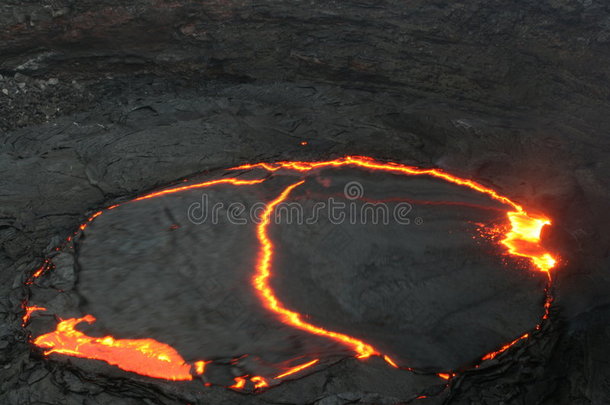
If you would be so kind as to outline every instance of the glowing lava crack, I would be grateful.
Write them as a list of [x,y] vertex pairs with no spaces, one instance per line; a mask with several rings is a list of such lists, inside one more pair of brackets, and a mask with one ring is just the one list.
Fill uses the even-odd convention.
[[269,203],[262,216],[262,220],[257,229],[257,234],[261,247],[257,264],[257,273],[253,280],[254,286],[259,293],[266,308],[276,313],[284,323],[317,335],[327,336],[353,348],[356,353],[358,358],[367,358],[373,355],[380,354],[371,346],[359,340],[347,335],[335,332],[329,331],[306,322],[302,320],[302,315],[296,312],[286,309],[278,300],[268,282],[271,272],[271,264],[274,247],[272,242],[267,233],[268,226],[271,224],[271,216],[277,205],[286,199],[291,191],[296,187],[304,183],[303,180],[288,187],[282,192],[278,198]]
[[[60,320],[54,331],[33,338],[33,345],[44,349],[44,355],[59,354],[105,361],[126,371],[155,378],[171,380],[189,380],[205,374],[209,361],[201,360],[188,364],[173,347],[152,339],[116,339],[111,336],[101,337],[91,337],[75,328],[80,322],[92,323],[96,320],[91,314],[80,317]],[[525,258],[538,270],[547,274],[549,281],[544,319],[548,317],[550,302],[548,291],[550,284],[550,272],[558,260],[541,246],[541,233],[544,226],[551,224],[550,218],[530,214],[520,205],[491,189],[471,180],[459,178],[437,169],[425,169],[393,163],[384,163],[365,157],[347,157],[341,159],[319,162],[287,162],[247,164],[229,170],[241,170],[260,169],[271,173],[283,170],[300,173],[307,173],[321,168],[354,167],[398,175],[419,176],[430,176],[474,190],[510,207],[507,213],[507,229],[497,231],[503,233],[500,242],[510,255]],[[357,358],[363,359],[373,356],[380,356],[392,367],[399,368],[392,359],[369,344],[352,336],[323,328],[307,321],[304,315],[288,308],[279,299],[269,283],[273,273],[273,260],[276,247],[269,236],[269,230],[276,207],[288,198],[293,190],[303,184],[306,180],[300,180],[288,186],[273,200],[266,205],[260,221],[256,228],[256,236],[259,244],[257,260],[251,281],[263,307],[274,314],[285,325],[316,335],[331,339],[352,350]],[[270,380],[281,381],[321,362],[318,358],[298,365],[284,368],[283,372],[274,377],[267,377],[244,375],[235,379],[232,389],[242,389],[248,385],[257,391],[270,386]],[[139,197],[127,203],[154,198],[189,190],[219,185],[248,186],[263,183],[267,178],[248,180],[233,178],[225,178],[171,188]],[[483,356],[480,360],[489,360],[531,334],[527,333],[517,339],[505,345],[495,352]],[[34,311],[46,311],[43,307],[33,305],[24,307],[23,325],[27,324]],[[48,261],[27,280],[28,285],[46,273],[50,266]],[[78,228],[82,231],[105,211],[98,211]],[[456,374],[448,372],[438,374],[439,378],[449,379]],[[114,209],[120,205],[113,205],[106,210]]]

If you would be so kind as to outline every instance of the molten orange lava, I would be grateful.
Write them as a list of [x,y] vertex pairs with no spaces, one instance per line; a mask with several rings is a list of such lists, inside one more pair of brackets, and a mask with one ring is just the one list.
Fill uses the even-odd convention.
[[504,352],[519,342],[524,339],[526,339],[529,337],[529,333],[526,333],[513,341],[503,346],[498,350],[487,354],[482,358],[483,361],[488,360],[494,359],[495,357]]
[[311,361],[295,367],[291,368],[285,372],[273,378],[276,379],[280,379],[297,373],[305,369],[318,363],[320,359],[316,359]]
[[388,364],[395,368],[399,368],[399,367],[389,356],[385,355],[384,354],[383,358]]
[[259,376],[254,376],[250,379],[254,384],[254,389],[260,389],[266,387],[268,387],[268,384],[264,378]]
[[262,216],[262,219],[257,228],[257,234],[260,245],[259,255],[256,266],[256,272],[253,278],[253,284],[262,300],[264,306],[271,311],[277,314],[282,322],[297,328],[314,334],[331,338],[353,348],[356,353],[358,358],[366,358],[379,353],[371,346],[351,336],[327,330],[304,321],[300,313],[289,310],[283,306],[277,298],[269,283],[269,278],[271,274],[271,261],[274,249],[274,246],[267,233],[268,227],[271,222],[271,218],[276,206],[285,200],[294,188],[304,183],[304,181],[300,181],[289,186],[274,200],[268,204]]
[[29,321],[33,312],[38,311],[44,311],[48,310],[44,307],[36,306],[26,306],[25,309],[25,313],[22,318],[22,325],[25,326]]
[[102,215],[103,211],[97,211],[97,212],[90,216],[86,222],[80,225],[79,229],[82,231],[84,231],[87,227],[89,223],[99,216]]
[[234,379],[235,383],[233,385],[229,386],[229,388],[236,389],[241,389],[245,386],[246,382],[246,379],[243,377],[235,377]]
[[204,374],[205,370],[205,367],[208,362],[204,361],[197,361],[194,363],[196,375],[197,374],[200,375]]
[[541,233],[543,226],[552,224],[549,219],[539,218],[533,218],[529,216],[523,211],[519,212],[514,211],[507,213],[511,226],[511,230],[506,234],[505,238],[502,242],[508,249],[509,253],[513,255],[529,258],[537,268],[544,272],[549,272],[556,264],[556,259],[543,249],[540,243]]
[[46,265],[43,265],[32,274],[32,278],[36,278],[40,276],[44,271],[46,267]]
[[200,183],[177,187],[156,192],[151,193],[134,199],[133,201],[138,201],[157,197],[175,193],[194,189],[207,187],[220,184],[229,184],[238,186],[243,185],[251,185],[258,184],[264,181],[264,179],[248,180],[240,180],[233,178],[227,178],[225,179],[221,179],[204,182]]
[[101,360],[127,371],[155,378],[161,378],[171,380],[191,380],[191,366],[187,364],[177,351],[170,346],[152,339],[116,339],[110,336],[100,338],[88,336],[74,328],[81,322],[93,323],[96,319],[89,314],[81,318],[73,318],[60,321],[57,326],[55,331],[37,337],[34,341],[35,346],[47,349],[44,354],[60,353],[76,357]]
[[41,276],[49,267],[50,262],[47,258],[43,263],[41,267],[40,267],[29,277],[25,283],[26,285],[30,285],[33,284],[34,280]]
[[388,162],[379,162],[373,159],[362,156],[347,156],[347,157],[330,161],[312,162],[300,162],[296,161],[280,162],[272,164],[249,164],[236,167],[229,170],[262,168],[268,171],[276,171],[280,169],[284,169],[295,170],[301,172],[306,172],[320,168],[350,166],[361,167],[376,170],[401,174],[412,175],[428,175],[434,177],[441,178],[452,183],[465,186],[488,195],[494,199],[511,206],[518,211],[523,211],[523,208],[506,197],[500,195],[496,192],[474,181],[457,177],[444,172],[438,169],[423,169],[411,166]]

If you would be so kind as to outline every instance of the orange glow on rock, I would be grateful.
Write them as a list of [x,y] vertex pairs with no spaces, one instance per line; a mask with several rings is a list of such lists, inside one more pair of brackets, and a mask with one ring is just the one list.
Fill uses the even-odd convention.
[[26,306],[25,309],[25,313],[22,318],[22,325],[25,326],[29,321],[33,312],[38,311],[44,311],[48,310],[44,307],[38,306]]
[[33,284],[34,280],[41,276],[49,267],[50,262],[47,258],[42,265],[29,277],[25,283],[26,285],[30,285]]
[[101,215],[102,215],[103,211],[98,211],[89,217],[86,222],[80,225],[79,229],[82,231],[83,231],[86,229],[90,222],[91,222],[96,218]]
[[278,300],[269,284],[269,279],[271,275],[271,264],[274,248],[274,246],[267,233],[271,218],[276,206],[285,200],[293,189],[304,183],[304,181],[300,181],[285,188],[283,192],[274,200],[268,204],[262,215],[262,219],[260,223],[257,227],[257,236],[260,244],[260,248],[258,258],[256,265],[256,273],[253,279],[253,286],[257,290],[265,308],[277,314],[282,322],[286,324],[313,334],[328,337],[352,348],[357,354],[357,358],[366,358],[379,353],[371,346],[351,336],[327,330],[304,321],[300,313],[285,308],[282,303]]
[[276,379],[280,379],[297,373],[319,362],[319,358],[295,367],[291,368],[285,372],[273,378]]
[[385,361],[393,367],[395,368],[399,368],[398,366],[389,356],[385,355],[384,354],[383,358]]
[[544,272],[549,272],[550,269],[554,267],[556,263],[556,259],[543,249],[540,244],[540,240],[542,228],[546,225],[550,225],[551,221],[547,219],[530,217],[523,211],[516,211],[507,213],[511,226],[511,230],[506,234],[502,243],[507,247],[510,254],[523,257],[529,258],[538,269]]
[[526,339],[529,337],[529,333],[526,333],[513,341],[501,347],[499,350],[489,353],[482,358],[483,361],[488,360],[494,359],[496,356],[504,352],[519,342],[524,339]]
[[197,361],[194,363],[196,375],[197,374],[200,375],[204,374],[205,370],[205,367],[208,362],[204,361]]
[[44,271],[46,267],[44,264],[43,266],[42,266],[32,274],[32,278],[36,278],[40,276]]
[[187,364],[177,351],[170,346],[152,339],[116,339],[110,336],[102,337],[90,337],[74,328],[81,322],[93,323],[96,319],[89,314],[81,318],[73,318],[60,321],[57,326],[55,331],[37,337],[33,343],[40,348],[46,349],[44,353],[46,355],[57,353],[78,357],[104,361],[109,364],[114,365],[124,370],[146,376],[171,380],[192,380],[190,372],[191,366]]
[[523,208],[506,197],[500,195],[493,190],[471,180],[460,178],[449,174],[439,169],[426,169],[400,164],[388,162],[379,162],[371,158],[362,156],[347,156],[347,157],[329,161],[313,162],[301,162],[297,161],[279,162],[271,164],[249,164],[236,167],[230,170],[261,168],[270,171],[276,171],[280,169],[287,169],[302,172],[306,172],[320,168],[351,166],[367,168],[369,169],[408,175],[428,175],[434,177],[441,178],[452,183],[465,186],[488,195],[494,199],[511,206],[518,211],[522,211]]
[[235,377],[234,379],[235,383],[233,385],[229,386],[229,388],[234,389],[243,389],[246,383],[246,379],[243,377]]
[[172,188],[152,193],[136,198],[131,201],[138,201],[158,197],[183,191],[207,187],[220,184],[229,184],[238,186],[243,185],[251,185],[258,184],[264,181],[264,179],[248,180],[240,180],[233,178],[226,178],[199,183],[183,186]]
[[259,376],[254,376],[250,379],[254,384],[254,389],[260,389],[266,387],[268,387],[268,384],[264,378]]

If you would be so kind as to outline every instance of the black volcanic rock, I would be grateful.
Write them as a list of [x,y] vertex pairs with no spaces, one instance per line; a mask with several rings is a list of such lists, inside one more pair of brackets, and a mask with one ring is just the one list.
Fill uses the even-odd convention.
[[[425,396],[428,403],[607,404],[607,342],[609,192],[609,79],[610,6],[602,0],[312,2],[303,5],[284,1],[245,2],[9,0],[0,5],[0,216],[0,314],[0,402],[9,404],[272,403],[396,403],[398,398]],[[435,377],[411,376],[414,381],[398,385],[382,366],[346,360],[311,376],[286,383],[256,397],[213,388],[191,397],[174,385],[134,378],[85,361],[46,361],[31,351],[21,321],[23,300],[44,290],[22,286],[27,277],[78,225],[89,212],[190,175],[245,162],[284,159],[321,159],[347,154],[357,154],[443,169],[488,184],[531,209],[546,212],[555,222],[545,241],[564,258],[554,277],[552,318],[534,336],[488,364],[462,374],[445,389],[441,386],[416,394],[411,387],[434,385]],[[70,272],[54,275],[53,286],[65,289],[72,284]],[[78,298],[55,292],[57,308],[68,308]],[[32,324],[44,321],[44,314],[34,314]]]

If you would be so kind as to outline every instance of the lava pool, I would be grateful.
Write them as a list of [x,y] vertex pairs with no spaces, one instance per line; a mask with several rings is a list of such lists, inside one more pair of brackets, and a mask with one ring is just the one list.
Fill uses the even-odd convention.
[[30,298],[25,307],[24,324],[31,334],[33,349],[56,361],[77,358],[92,363],[98,373],[115,373],[187,384],[196,391],[219,387],[250,393],[262,393],[288,380],[300,379],[349,360],[409,379],[418,374],[443,386],[448,379],[497,355],[530,335],[548,314],[551,273],[558,259],[541,244],[541,231],[552,222],[542,213],[533,213],[491,188],[441,171],[381,162],[366,157],[350,157],[324,162],[288,162],[253,164],[209,173],[126,201],[119,201],[93,214],[28,280]]

